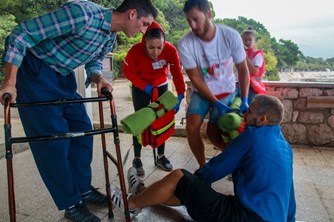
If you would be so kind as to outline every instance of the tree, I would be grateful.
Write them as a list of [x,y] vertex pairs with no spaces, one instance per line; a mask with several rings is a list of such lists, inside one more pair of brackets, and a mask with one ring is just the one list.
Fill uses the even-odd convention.
[[298,46],[290,40],[286,40],[280,39],[278,43],[273,38],[273,47],[275,54],[278,59],[278,65],[280,69],[285,68],[291,68],[295,65],[296,65],[302,55],[301,51],[300,51]]
[[[5,38],[9,35],[11,31],[16,25],[15,18],[13,15],[9,14],[4,14],[0,15],[0,57],[2,58],[4,51]],[[2,82],[3,76],[3,71],[2,73],[3,68],[3,64],[1,62],[0,65],[0,83]]]

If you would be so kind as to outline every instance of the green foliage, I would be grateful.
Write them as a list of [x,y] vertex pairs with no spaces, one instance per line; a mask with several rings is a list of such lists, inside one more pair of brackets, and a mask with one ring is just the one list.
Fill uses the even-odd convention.
[[305,57],[298,61],[297,63],[294,67],[295,70],[304,71],[319,71],[334,70],[334,57],[325,60],[322,58],[315,58],[309,57]]
[[278,70],[276,69],[271,71],[270,71],[266,73],[266,75],[265,79],[269,81],[279,81],[280,79],[279,75],[278,74]]
[[278,59],[278,66],[279,68],[283,68],[292,67],[296,65],[302,55],[302,54],[297,45],[290,40],[286,40],[280,39],[278,43],[274,41],[273,47],[275,54]]
[[[9,35],[11,31],[16,25],[14,16],[10,14],[2,14],[4,15],[0,15],[0,61],[2,57],[4,52],[4,48],[5,38]],[[1,61],[0,64],[0,83],[2,83],[3,78],[3,74],[2,69],[3,71],[3,65]]]
[[[278,43],[275,38],[271,37],[270,34],[264,25],[252,19],[240,16],[236,19],[215,19],[215,13],[212,3],[210,2],[213,20],[214,22],[227,25],[234,28],[240,33],[249,27],[251,27],[256,30],[257,40],[257,48],[263,49],[266,63],[266,73],[265,78],[269,80],[278,80],[278,70],[289,68],[293,68],[299,70],[323,70],[327,69],[334,70],[334,57],[326,60],[320,58],[304,57],[295,43],[290,40],[279,39]],[[0,55],[2,55],[4,48],[4,39],[10,32],[17,23],[37,16],[46,13],[55,9],[68,0],[1,0],[0,9]],[[159,12],[157,21],[165,31],[167,40],[176,46],[181,37],[189,30],[188,24],[184,16],[183,9],[184,0],[152,0]],[[114,72],[116,77],[122,75],[121,66],[128,51],[134,44],[141,41],[142,35],[138,34],[131,38],[127,38],[123,33],[119,33],[117,39],[117,43],[113,50],[114,56]],[[119,6],[123,0],[94,0],[94,2],[108,8],[115,8]],[[1,78],[1,70],[0,72],[0,80]]]

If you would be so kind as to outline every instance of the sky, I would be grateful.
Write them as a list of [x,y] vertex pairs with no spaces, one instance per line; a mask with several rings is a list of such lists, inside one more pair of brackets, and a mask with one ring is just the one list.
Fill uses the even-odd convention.
[[290,40],[295,43],[296,43],[305,56],[309,56],[317,58],[321,57],[325,59],[328,58],[334,58],[334,0],[318,0],[314,1],[300,0],[281,0],[277,1],[259,0],[210,0],[213,4],[214,10],[216,14],[216,18],[238,18],[239,15],[262,23],[270,33],[273,38],[274,36],[278,42],[279,39]]

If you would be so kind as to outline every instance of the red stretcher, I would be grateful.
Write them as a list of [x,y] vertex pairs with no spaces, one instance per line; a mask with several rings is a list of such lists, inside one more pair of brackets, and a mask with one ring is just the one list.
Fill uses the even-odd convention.
[[[103,160],[105,175],[106,191],[108,202],[108,217],[113,219],[114,215],[112,210],[112,206],[108,165],[108,160],[110,160],[116,165],[119,177],[121,191],[122,191],[125,212],[124,213],[126,222],[130,222],[130,217],[126,195],[126,191],[120,147],[119,133],[113,96],[106,89],[102,89],[102,92],[106,97],[98,97],[78,99],[61,99],[54,101],[50,101],[27,103],[9,103],[11,96],[10,94],[3,94],[4,104],[4,114],[5,121],[4,125],[5,143],[5,155],[7,166],[8,196],[10,222],[16,222],[15,194],[14,189],[14,182],[13,167],[12,163],[13,159],[12,145],[16,143],[35,142],[39,142],[77,137],[97,135],[101,135],[103,154]],[[11,108],[50,105],[58,105],[74,103],[86,103],[89,102],[98,102],[100,124],[100,128],[82,132],[65,133],[57,135],[51,135],[31,137],[12,137],[11,132],[10,112]],[[111,114],[111,127],[105,127],[104,123],[103,106],[103,101],[109,101]],[[105,133],[113,133],[114,142],[116,151],[116,158],[107,150]]]

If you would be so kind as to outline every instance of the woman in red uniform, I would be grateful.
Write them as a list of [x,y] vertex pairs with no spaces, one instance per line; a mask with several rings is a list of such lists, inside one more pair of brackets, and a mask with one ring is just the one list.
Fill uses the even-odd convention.
[[262,78],[265,74],[266,69],[265,67],[265,63],[263,51],[255,48],[256,39],[255,32],[256,31],[251,28],[249,28],[243,32],[241,36],[243,41],[247,57],[247,64],[250,74],[250,86],[249,91],[248,102],[250,105],[256,94],[266,94],[266,89],[263,83],[262,82]]
[[[184,96],[185,88],[185,84],[183,74],[181,68],[178,54],[176,48],[170,43],[165,40],[165,33],[157,22],[153,22],[147,29],[140,43],[135,44],[129,51],[123,64],[123,72],[126,78],[132,82],[132,98],[135,111],[147,106],[151,101],[153,89],[156,88],[159,96],[168,90],[168,72],[170,71],[172,75],[174,84],[178,95],[179,103],[174,109],[178,111],[180,103]],[[133,136],[134,154],[133,166],[135,167],[139,176],[144,175],[145,172],[140,158],[141,156],[141,145],[138,141],[136,136]],[[165,144],[158,147],[158,156],[156,160],[156,165],[167,171],[171,171],[173,167],[169,160],[164,155]]]

